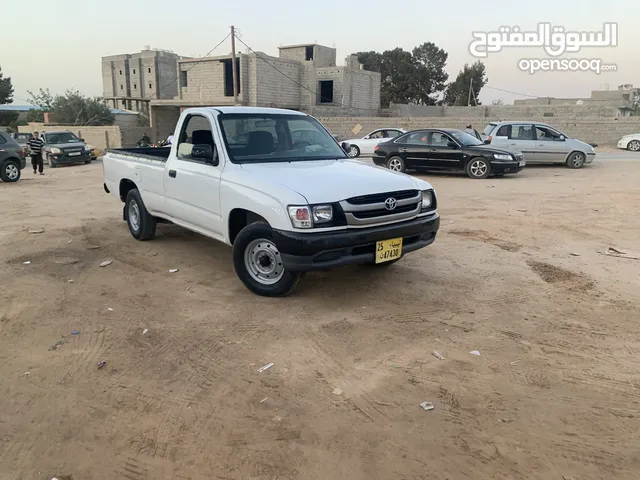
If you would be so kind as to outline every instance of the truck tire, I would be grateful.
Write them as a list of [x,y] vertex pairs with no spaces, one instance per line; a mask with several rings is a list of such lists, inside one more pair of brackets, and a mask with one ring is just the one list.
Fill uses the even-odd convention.
[[303,275],[299,272],[293,272],[286,270],[283,266],[279,251],[273,240],[271,227],[267,224],[262,222],[257,222],[244,227],[237,236],[233,244],[233,257],[234,267],[238,276],[248,289],[258,295],[269,297],[283,297],[289,295],[294,289]]
[[138,189],[131,189],[126,196],[125,205],[126,219],[131,235],[138,240],[145,241],[152,239],[156,232],[157,222],[155,218],[148,213],[139,193]]
[[6,160],[0,167],[0,179],[6,183],[10,183],[17,182],[20,178],[21,173],[20,169],[20,165],[14,160]]

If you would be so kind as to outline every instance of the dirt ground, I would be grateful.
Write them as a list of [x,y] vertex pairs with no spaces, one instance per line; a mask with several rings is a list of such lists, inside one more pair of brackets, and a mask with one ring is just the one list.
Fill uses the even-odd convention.
[[[362,266],[307,275],[294,295],[285,299],[265,299],[249,293],[234,275],[229,247],[173,226],[161,225],[155,241],[135,242],[121,219],[122,205],[102,190],[101,163],[48,170],[43,178],[26,171],[18,184],[1,184],[0,275],[0,479],[43,480],[71,475],[74,480],[105,479],[396,479],[401,480],[452,479],[637,479],[640,475],[640,261],[601,255],[608,246],[640,251],[640,161],[622,158],[575,171],[560,167],[527,167],[520,175],[482,181],[451,175],[427,175],[438,192],[442,226],[436,242],[383,272]],[[419,406],[426,400],[436,407],[429,412]],[[273,367],[261,373],[256,370],[272,361]]]

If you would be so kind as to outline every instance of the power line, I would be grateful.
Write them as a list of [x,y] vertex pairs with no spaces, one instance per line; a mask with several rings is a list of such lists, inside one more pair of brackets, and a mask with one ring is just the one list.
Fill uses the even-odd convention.
[[[235,38],[254,54],[259,58],[270,66],[275,70],[287,78],[295,84],[313,94],[317,98],[319,94],[308,87],[298,82],[285,73],[280,70],[261,55],[249,46],[235,34]],[[325,97],[320,94],[320,99],[325,100],[330,103],[333,100]]]
[[530,95],[512,91],[499,88],[490,86],[485,84],[484,87],[486,88],[516,95],[533,98],[538,98],[538,96],[536,95]]
[[[225,42],[231,35],[231,33],[229,33],[215,46],[208,52],[204,56],[194,62],[192,66],[185,70],[185,73],[190,71],[192,69],[199,63],[203,61],[213,52]],[[149,99],[150,101],[152,95],[157,95],[164,90],[178,81],[179,77],[177,78],[156,92],[155,92],[149,97],[145,97],[145,100]]]

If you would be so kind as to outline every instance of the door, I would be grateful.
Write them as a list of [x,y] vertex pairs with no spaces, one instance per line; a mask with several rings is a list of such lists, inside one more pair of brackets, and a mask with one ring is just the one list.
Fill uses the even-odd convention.
[[534,128],[533,124],[523,123],[521,124],[511,124],[509,130],[509,140],[505,146],[501,145],[494,145],[497,147],[505,147],[510,150],[515,150],[523,153],[525,161],[538,161],[538,157],[535,142]]
[[[456,141],[444,132],[431,132],[429,140],[429,147],[428,159],[431,166],[439,168],[450,169],[464,169],[463,155],[462,148]],[[449,145],[451,142],[457,145],[455,147]]]
[[194,157],[192,153],[195,145],[210,145],[216,153],[216,146],[212,126],[212,118],[203,115],[195,114],[187,117],[184,121],[174,149],[168,161],[165,171],[165,184],[166,206],[167,212],[175,221],[202,233],[218,238],[223,238],[223,229],[220,204],[220,185],[222,164],[216,166]]
[[417,131],[407,135],[400,141],[396,143],[398,153],[402,156],[405,161],[407,168],[423,168],[428,167],[429,163],[428,153],[429,151],[428,141],[429,131]]
[[548,163],[564,163],[569,153],[569,149],[564,136],[559,132],[545,125],[535,125],[535,144],[537,161]]

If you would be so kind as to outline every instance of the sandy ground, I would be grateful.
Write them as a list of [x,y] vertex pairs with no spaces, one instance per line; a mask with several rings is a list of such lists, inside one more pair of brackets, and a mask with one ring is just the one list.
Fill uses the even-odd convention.
[[[608,245],[640,251],[640,157],[620,155],[575,172],[562,167],[527,167],[519,176],[476,181],[457,175],[428,175],[439,194],[443,227],[435,243],[385,271],[356,267],[307,275],[294,297],[269,300],[250,294],[235,277],[228,247],[173,226],[162,225],[154,242],[133,241],[121,217],[121,203],[102,192],[101,163],[48,170],[43,178],[26,171],[18,184],[1,184],[0,280],[0,479],[46,480],[71,474],[73,479],[397,479],[401,480],[452,479],[637,479],[640,475],[640,307],[640,261],[601,255]],[[431,401],[436,409],[427,412],[418,405]],[[273,367],[259,374],[256,369],[273,361]],[[114,263],[101,269],[98,264],[109,258]]]

